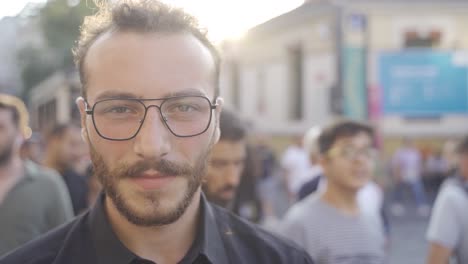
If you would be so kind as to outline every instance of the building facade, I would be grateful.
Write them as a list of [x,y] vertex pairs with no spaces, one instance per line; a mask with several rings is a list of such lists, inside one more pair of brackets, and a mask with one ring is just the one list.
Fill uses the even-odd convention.
[[417,0],[413,1],[389,0],[355,0],[349,1],[308,1],[298,8],[264,23],[250,30],[243,40],[224,46],[225,61],[221,85],[223,94],[227,102],[251,120],[261,131],[279,134],[289,134],[303,131],[314,125],[323,125],[340,116],[371,121],[385,137],[417,136],[442,138],[462,135],[468,131],[468,79],[467,75],[468,25],[468,2],[460,0]]

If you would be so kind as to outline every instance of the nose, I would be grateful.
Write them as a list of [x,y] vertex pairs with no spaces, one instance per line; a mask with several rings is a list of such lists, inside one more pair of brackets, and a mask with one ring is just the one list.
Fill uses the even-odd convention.
[[170,139],[170,133],[165,125],[159,112],[159,108],[156,106],[150,106],[147,111],[146,116],[143,122],[142,126],[135,139],[134,147],[134,151],[141,157],[147,159],[158,159],[168,154],[171,148]]
[[236,186],[239,184],[242,172],[242,166],[238,164],[234,163],[230,163],[226,168],[224,173],[225,177],[225,183],[231,185]]

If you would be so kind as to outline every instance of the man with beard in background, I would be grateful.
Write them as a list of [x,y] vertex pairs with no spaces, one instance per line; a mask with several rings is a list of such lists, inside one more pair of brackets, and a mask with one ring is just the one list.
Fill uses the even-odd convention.
[[102,182],[103,192],[90,211],[78,217],[71,223],[56,230],[0,260],[0,264],[13,263],[52,263],[56,264],[93,263],[280,263],[313,263],[306,252],[295,247],[292,242],[285,241],[237,218],[223,209],[210,205],[202,194],[200,185],[205,174],[208,153],[219,138],[218,120],[223,101],[219,96],[219,58],[215,48],[199,28],[195,18],[179,9],[170,7],[158,1],[128,0],[103,2],[98,13],[85,19],[78,44],[74,51],[82,85],[82,97],[77,100],[81,115],[82,135],[89,145],[95,176]]
[[259,222],[262,212],[261,204],[256,190],[258,177],[253,155],[252,150],[248,148],[247,137],[247,128],[246,123],[232,111],[224,109],[220,115],[219,128],[220,126],[220,139],[212,148],[208,163],[207,171],[203,185],[203,191],[209,201],[227,209],[244,218],[254,222]]
[[210,154],[208,168],[203,186],[203,190],[206,195],[208,200],[224,208],[232,209],[232,203],[241,179],[241,175],[245,165],[247,152],[246,147],[246,128],[243,122],[231,111],[223,110],[220,116],[220,139],[213,147]]
[[89,164],[87,154],[86,144],[81,137],[80,128],[76,125],[72,123],[65,123],[61,124],[57,124],[49,133],[47,137],[44,165],[57,171],[62,177],[68,189],[71,199],[75,216],[88,209],[88,194],[89,190],[88,183],[88,176],[85,171]]
[[28,123],[28,114],[24,103],[18,98],[10,95],[0,94],[0,256],[57,226],[71,219],[73,215],[70,198],[61,177],[54,172],[39,166],[31,161],[23,161],[20,156],[20,148],[25,138],[29,137],[31,133]]

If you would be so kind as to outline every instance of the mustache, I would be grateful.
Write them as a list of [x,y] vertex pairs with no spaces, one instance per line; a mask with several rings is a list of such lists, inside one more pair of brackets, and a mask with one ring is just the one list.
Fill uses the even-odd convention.
[[220,191],[220,192],[235,191],[237,190],[237,187],[233,185],[227,185],[223,187]]
[[134,164],[130,165],[125,165],[122,167],[115,170],[119,172],[117,174],[123,178],[134,178],[138,177],[146,171],[153,170],[157,171],[162,174],[169,175],[175,175],[179,176],[184,175],[189,175],[193,172],[193,168],[188,165],[180,165],[176,163],[166,160],[163,159],[159,160],[143,160],[139,161]]

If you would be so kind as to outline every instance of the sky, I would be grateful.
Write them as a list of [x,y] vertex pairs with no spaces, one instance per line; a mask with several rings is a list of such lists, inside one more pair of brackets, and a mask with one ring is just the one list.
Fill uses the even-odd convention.
[[[173,5],[181,7],[198,18],[202,26],[207,28],[211,39],[215,41],[220,41],[224,39],[239,39],[250,28],[254,26],[293,9],[302,4],[305,0],[162,0]],[[27,2],[43,2],[46,0],[14,0],[8,1],[2,0],[0,4],[0,17],[7,16],[13,16],[20,12]]]

